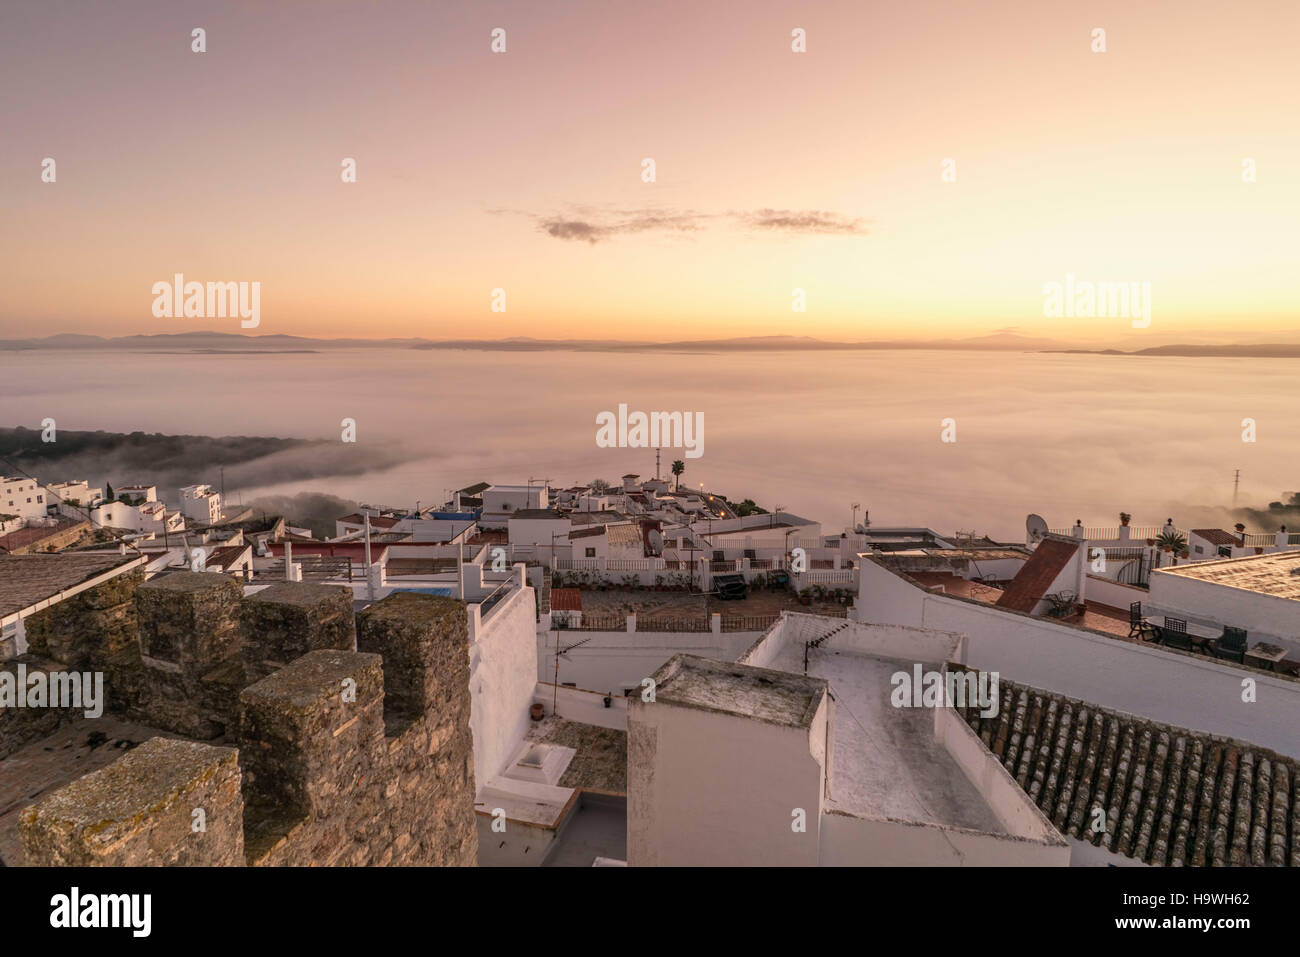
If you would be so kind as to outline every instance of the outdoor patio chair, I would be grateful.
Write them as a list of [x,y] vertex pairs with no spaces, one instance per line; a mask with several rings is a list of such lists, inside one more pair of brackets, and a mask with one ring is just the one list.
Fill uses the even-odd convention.
[[1166,617],[1163,624],[1159,630],[1162,638],[1162,642],[1165,646],[1188,651],[1194,650],[1193,642],[1187,632],[1185,620],[1170,618]]
[[1219,640],[1219,644],[1230,649],[1238,649],[1245,652],[1247,646],[1247,630],[1233,627],[1224,627],[1222,635]]
[[1130,606],[1129,615],[1130,631],[1128,637],[1137,639],[1159,641],[1159,635],[1157,629],[1142,616],[1142,602],[1132,602]]
[[1230,646],[1222,638],[1211,641],[1209,645],[1210,652],[1216,659],[1232,661],[1239,664],[1244,664],[1245,648]]

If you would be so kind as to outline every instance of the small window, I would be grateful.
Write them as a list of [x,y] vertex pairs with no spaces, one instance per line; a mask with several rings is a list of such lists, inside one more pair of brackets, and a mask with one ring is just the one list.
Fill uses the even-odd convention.
[[586,557],[590,558],[594,558],[596,555],[596,549],[593,547],[587,547],[585,550]]

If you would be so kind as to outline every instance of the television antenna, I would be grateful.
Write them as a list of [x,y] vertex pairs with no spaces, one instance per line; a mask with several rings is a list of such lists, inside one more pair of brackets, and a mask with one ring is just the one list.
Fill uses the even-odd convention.
[[559,659],[570,651],[587,643],[594,640],[594,635],[577,642],[561,647],[558,633],[557,638],[555,657],[554,680],[553,687],[554,689],[552,715],[555,715],[558,707],[558,689],[559,685],[558,676]]

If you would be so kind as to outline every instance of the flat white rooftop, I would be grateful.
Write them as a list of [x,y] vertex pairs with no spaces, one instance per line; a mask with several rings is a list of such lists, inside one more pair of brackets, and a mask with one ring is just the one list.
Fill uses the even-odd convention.
[[1202,562],[1161,569],[1153,573],[1153,580],[1156,575],[1166,575],[1199,580],[1227,587],[1300,601],[1300,549],[1262,555]]
[[[827,680],[835,703],[834,734],[827,810],[840,810],[857,816],[971,829],[999,835],[1008,833],[983,796],[935,736],[935,711],[931,708],[895,708],[891,703],[893,673],[910,670],[910,663],[827,647],[809,649],[808,676]],[[803,671],[803,642],[788,642],[767,667],[801,675]],[[938,663],[925,667],[938,670]]]

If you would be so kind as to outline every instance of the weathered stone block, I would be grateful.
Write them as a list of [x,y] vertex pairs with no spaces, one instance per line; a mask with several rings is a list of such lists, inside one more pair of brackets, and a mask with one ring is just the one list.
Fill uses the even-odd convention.
[[396,592],[367,608],[357,616],[357,645],[359,651],[382,655],[387,709],[392,714],[413,719],[431,710],[440,712],[454,707],[467,692],[469,677],[468,628],[465,604],[450,598],[409,592]]
[[345,586],[283,581],[251,595],[243,603],[241,611],[242,648],[245,664],[251,680],[257,680],[310,651],[324,649],[351,651],[355,649],[355,622],[352,591]]
[[290,813],[326,817],[383,761],[383,672],[377,655],[327,650],[312,651],[246,689],[240,695],[241,759],[249,785],[249,803],[260,807],[276,806]]
[[243,865],[243,806],[236,750],[157,736],[128,752],[109,766],[81,778],[21,812],[20,833],[27,864],[40,866]]
[[145,664],[169,670],[180,670],[195,680],[239,651],[239,611],[242,594],[242,586],[231,577],[215,572],[171,572],[140,586],[136,596],[140,648]]
[[134,598],[144,581],[143,570],[136,569],[71,597],[27,618],[24,624],[29,652],[79,669],[101,666],[104,659],[136,641],[137,622]]

